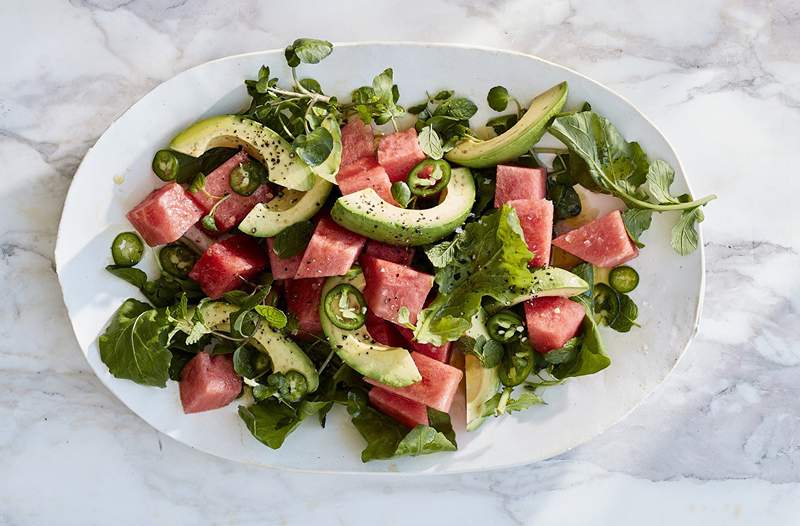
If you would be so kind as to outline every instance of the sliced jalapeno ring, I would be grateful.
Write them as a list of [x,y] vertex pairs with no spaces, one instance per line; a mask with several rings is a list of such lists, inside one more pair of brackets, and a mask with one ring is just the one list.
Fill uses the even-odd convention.
[[117,235],[114,239],[111,246],[111,252],[115,265],[129,267],[138,264],[142,258],[144,250],[144,245],[140,237],[135,232],[124,232]]
[[437,194],[443,190],[449,182],[451,174],[451,167],[446,161],[442,160],[426,159],[417,164],[408,175],[407,182],[412,194],[423,197],[431,196]]
[[493,315],[487,322],[487,329],[492,339],[502,343],[506,343],[518,340],[523,335],[525,328],[521,317],[511,311],[502,311]]
[[325,315],[336,327],[346,330],[354,330],[363,326],[366,318],[366,302],[361,292],[356,288],[350,284],[342,283],[328,292],[323,301]]
[[177,151],[166,149],[162,149],[155,153],[152,163],[152,171],[161,179],[168,182],[173,181],[180,183],[188,182],[200,171],[201,163],[201,159]]
[[593,302],[596,319],[599,323],[607,326],[613,324],[619,315],[620,309],[620,301],[617,292],[609,286],[603,283],[598,283],[594,285],[593,294]]
[[513,387],[522,383],[529,377],[533,370],[536,360],[533,349],[528,343],[517,342],[506,348],[506,353],[498,369],[500,379],[504,386]]
[[236,193],[243,196],[251,196],[265,180],[267,176],[265,168],[259,163],[254,161],[247,161],[236,166],[231,172],[229,178],[229,182],[232,190]]
[[162,270],[174,276],[182,278],[187,276],[192,269],[197,259],[196,254],[187,247],[181,244],[176,243],[165,246],[160,249],[158,256]]
[[618,266],[611,270],[609,277],[609,283],[613,289],[621,293],[627,293],[633,291],[638,286],[639,280],[639,276],[636,270],[628,266]]

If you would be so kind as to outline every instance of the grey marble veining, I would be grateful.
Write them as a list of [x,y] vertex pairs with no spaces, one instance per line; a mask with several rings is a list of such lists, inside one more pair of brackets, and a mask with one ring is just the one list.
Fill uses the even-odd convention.
[[[74,1],[5,2],[0,7],[0,42],[4,51],[0,81],[0,157],[3,169],[0,214],[0,474],[0,524],[327,524],[406,523],[420,511],[434,523],[551,524],[800,524],[800,213],[795,202],[800,192],[800,4],[795,1],[520,1],[449,0],[442,2],[330,2]],[[528,467],[490,473],[410,479],[337,477],[284,473],[230,463],[196,452],[154,431],[117,401],[91,373],[75,342],[61,302],[52,256],[60,208],[78,162],[111,121],[156,85],[188,67],[229,54],[278,47],[303,34],[338,41],[386,39],[462,42],[530,52],[573,68],[611,86],[643,110],[673,142],[698,194],[718,193],[704,224],[709,275],[701,333],[673,375],[629,418],[595,440],[557,458]]]

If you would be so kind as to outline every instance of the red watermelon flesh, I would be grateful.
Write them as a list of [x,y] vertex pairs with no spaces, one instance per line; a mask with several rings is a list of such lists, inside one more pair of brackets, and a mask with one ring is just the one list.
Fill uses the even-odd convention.
[[404,387],[390,387],[368,378],[363,378],[366,382],[408,399],[444,412],[448,412],[456,393],[463,374],[461,370],[433,359],[418,352],[412,352],[411,355],[422,377],[420,382]]
[[382,138],[378,148],[378,161],[386,171],[391,182],[405,180],[411,169],[427,157],[419,147],[416,130],[412,127],[404,131],[391,134]]
[[366,317],[365,325],[369,334],[379,343],[392,347],[405,347],[405,340],[399,335],[395,329],[396,326],[378,317],[370,311],[368,311]]
[[546,198],[546,170],[542,168],[531,168],[502,165],[498,165],[496,173],[496,186],[494,206],[498,208],[507,202],[522,199],[540,200]]
[[322,330],[319,313],[321,298],[321,292],[325,279],[323,278],[316,278],[314,279],[289,279],[284,282],[285,297],[287,305],[287,309],[298,319],[300,332],[315,334],[321,334]]
[[314,278],[343,275],[349,270],[357,259],[365,243],[365,238],[349,231],[337,224],[328,217],[323,217],[318,223],[303,256],[296,274],[294,278]]
[[213,299],[219,298],[226,292],[240,288],[244,284],[244,280],[252,279],[265,269],[266,261],[262,248],[252,239],[243,235],[237,235],[214,243],[207,249],[194,265],[189,277],[199,283],[204,293]]
[[267,251],[270,263],[270,268],[274,279],[289,279],[294,278],[303,256],[302,252],[289,258],[281,258],[273,252],[274,238],[267,238]]
[[374,135],[371,126],[364,123],[359,117],[354,117],[341,129],[342,149],[342,156],[340,166],[341,169],[364,157],[374,157],[375,153],[374,142]]
[[188,414],[217,409],[227,405],[237,398],[242,388],[242,379],[233,369],[232,355],[220,355],[212,356],[204,352],[200,352],[188,362],[182,371],[179,386],[180,397],[184,412]]
[[411,247],[405,247],[395,246],[377,241],[373,240],[368,240],[366,244],[362,257],[369,256],[406,266],[410,265],[414,255],[414,249]]
[[447,342],[442,346],[435,346],[431,344],[425,344],[414,341],[413,331],[411,329],[401,326],[397,326],[397,330],[407,343],[412,349],[443,363],[448,363],[450,354],[451,342]]
[[243,151],[236,154],[206,176],[204,190],[190,193],[194,200],[208,213],[222,197],[229,195],[229,197],[217,207],[214,214],[215,224],[220,232],[225,232],[238,225],[256,204],[269,201],[273,196],[268,185],[261,185],[251,196],[243,196],[233,192],[230,186],[230,175],[232,170],[249,159],[247,154]]
[[577,334],[585,315],[584,308],[578,303],[562,297],[541,297],[527,301],[524,306],[529,339],[535,350],[543,353],[562,347],[566,342]]
[[598,267],[611,268],[622,264],[638,256],[638,249],[628,236],[620,212],[616,210],[581,227],[571,231],[553,240],[554,245]]
[[186,231],[183,236],[183,240],[187,242],[198,251],[202,253],[207,250],[210,245],[215,242],[215,239],[210,236],[202,229],[195,224]]
[[424,426],[429,424],[427,409],[425,405],[419,403],[402,397],[379,387],[372,387],[369,392],[369,400],[371,405],[379,411],[391,417],[405,426],[412,428],[419,424]]
[[177,183],[169,183],[151,193],[127,214],[127,218],[149,246],[156,246],[173,242],[180,238],[184,233],[202,217],[203,211],[189,196],[187,192]]
[[546,199],[532,200],[528,199],[510,201],[506,203],[515,209],[521,225],[528,248],[534,255],[530,263],[531,266],[540,267],[546,266],[549,262],[552,236],[553,220],[553,203]]
[[391,183],[385,170],[372,158],[367,157],[359,160],[349,166],[338,174],[336,179],[343,196],[352,193],[368,188],[373,188],[382,199],[395,206],[398,204],[393,197],[391,193]]
[[418,312],[422,309],[426,299],[433,285],[433,276],[419,272],[409,267],[373,257],[363,257],[361,261],[366,283],[364,295],[369,309],[378,316],[394,323],[398,323],[399,309],[404,306],[409,309],[411,322],[415,324]]

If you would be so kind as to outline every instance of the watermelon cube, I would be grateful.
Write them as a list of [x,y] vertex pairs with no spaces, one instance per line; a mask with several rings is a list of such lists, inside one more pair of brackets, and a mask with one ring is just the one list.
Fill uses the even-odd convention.
[[153,246],[161,245],[173,242],[180,238],[190,227],[200,220],[204,211],[192,200],[184,189],[176,183],[170,183],[153,191],[138,205],[128,212],[127,217],[148,245]]
[[364,157],[370,157],[374,158],[375,154],[374,139],[374,135],[371,126],[364,123],[359,117],[354,117],[341,129],[342,149],[342,154],[340,168],[341,169]]
[[544,199],[533,200],[529,199],[515,200],[506,203],[514,208],[519,219],[528,248],[534,255],[529,264],[536,267],[541,267],[549,265],[553,223],[553,205],[551,201]]
[[412,352],[411,355],[422,377],[421,382],[404,387],[392,387],[384,385],[370,378],[363,378],[366,382],[408,399],[444,412],[448,412],[456,393],[463,374],[461,370],[433,359],[418,352]]
[[514,200],[526,199],[537,200],[546,198],[546,170],[542,168],[532,168],[502,165],[498,165],[496,172],[496,185],[494,205],[497,209],[505,203]]
[[213,238],[196,224],[195,224],[186,231],[182,237],[185,242],[186,242],[197,251],[201,253],[208,249],[211,244],[215,242],[215,239]]
[[407,327],[397,326],[397,330],[407,343],[414,350],[441,362],[448,363],[450,354],[451,342],[447,342],[441,346],[435,346],[431,344],[426,344],[420,343],[414,340],[413,331]]
[[416,131],[413,127],[404,131],[391,134],[382,138],[378,147],[378,161],[386,171],[391,182],[404,181],[413,167],[426,158],[419,145]]
[[373,339],[379,343],[392,347],[405,347],[405,340],[399,335],[395,329],[395,325],[388,322],[377,316],[368,310],[365,323],[368,332]]
[[364,257],[361,261],[366,283],[364,294],[368,307],[373,313],[384,319],[395,323],[399,322],[399,313],[401,306],[409,309],[411,322],[415,324],[417,315],[422,308],[433,285],[433,276],[419,272],[409,267],[373,257]]
[[301,261],[303,257],[303,253],[301,252],[289,258],[280,258],[273,250],[274,242],[274,238],[267,238],[267,251],[270,263],[270,268],[274,279],[278,280],[294,278]]
[[620,265],[638,256],[638,249],[628,236],[619,209],[592,221],[585,225],[560,236],[553,240],[554,245],[598,267],[609,268]]
[[200,352],[186,364],[182,371],[179,386],[180,399],[184,412],[188,414],[216,409],[226,406],[238,397],[242,388],[242,379],[234,370],[233,366],[232,355],[218,355],[212,356],[204,352]]
[[311,279],[289,279],[284,282],[285,297],[288,310],[298,319],[300,332],[302,336],[321,334],[322,330],[319,311],[321,299],[321,292],[325,279],[320,277]]
[[411,264],[414,256],[414,251],[413,247],[407,247],[395,246],[377,241],[373,240],[368,240],[366,244],[362,257],[369,256],[407,266]]
[[244,284],[244,280],[252,279],[265,269],[266,261],[263,250],[253,239],[243,235],[236,235],[212,244],[197,261],[191,271],[189,277],[199,283],[204,293],[213,299],[219,298],[226,292],[240,288]]
[[566,342],[577,334],[585,315],[584,308],[578,303],[562,297],[540,297],[527,301],[524,306],[529,339],[535,350],[542,353],[562,347]]
[[206,176],[204,189],[191,193],[192,198],[201,206],[206,213],[210,212],[214,206],[218,202],[225,196],[229,196],[216,209],[214,214],[215,224],[220,232],[225,232],[238,225],[256,204],[269,201],[273,196],[268,185],[261,185],[251,196],[243,196],[233,192],[230,186],[230,175],[234,168],[249,160],[247,153],[242,151],[236,154]]
[[343,196],[352,193],[368,188],[373,188],[380,197],[387,202],[396,206],[398,204],[393,197],[391,193],[391,183],[385,170],[371,157],[364,157],[346,167],[339,172],[336,179]]
[[317,224],[311,239],[305,250],[297,272],[294,278],[315,278],[342,275],[349,271],[353,264],[357,259],[365,243],[366,239],[340,226],[328,217],[323,217]]
[[372,387],[369,392],[369,400],[371,405],[379,411],[391,417],[405,426],[412,428],[417,425],[421,425],[425,426],[429,424],[427,409],[425,405],[402,397],[379,387]]

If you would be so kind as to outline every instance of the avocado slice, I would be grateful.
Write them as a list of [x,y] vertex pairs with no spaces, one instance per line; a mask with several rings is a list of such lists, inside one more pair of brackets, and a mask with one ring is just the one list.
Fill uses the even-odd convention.
[[342,149],[341,132],[338,122],[333,116],[327,116],[320,125],[329,131],[333,139],[333,148],[327,159],[322,163],[311,168],[314,173],[318,176],[333,184],[337,184],[336,177],[338,173],[341,162]]
[[[536,297],[558,296],[559,297],[572,297],[581,294],[589,289],[588,283],[580,277],[567,270],[556,267],[545,267],[533,271],[533,290],[528,293],[520,295],[507,304],[506,306],[510,306],[515,305]],[[498,309],[502,307],[498,302],[496,308]]]
[[171,149],[197,157],[212,147],[242,147],[268,169],[268,180],[288,188],[301,191],[309,190],[314,184],[315,179],[313,170],[292,151],[291,145],[274,131],[257,122],[240,115],[221,115],[201,120],[188,127],[174,137],[169,146]]
[[302,192],[287,189],[281,192],[278,196],[266,203],[258,203],[248,214],[238,227],[240,231],[255,237],[272,237],[293,224],[311,219],[324,205],[333,187],[331,183],[316,175],[314,186],[306,192]]
[[468,139],[457,144],[446,156],[447,161],[474,168],[482,168],[494,166],[517,158],[529,150],[543,136],[550,121],[563,107],[567,99],[568,87],[566,82],[562,82],[535,97],[530,104],[526,112],[513,127],[500,135],[488,140],[483,141]]
[[[487,401],[494,397],[500,387],[500,381],[498,367],[484,368],[479,359],[475,355],[467,353],[465,359],[466,405],[466,431],[472,431],[478,428],[486,418],[484,414]],[[465,335],[474,339],[482,336],[489,340],[489,335],[485,326],[486,315],[482,308],[471,320],[472,325]]]
[[[313,363],[298,345],[278,331],[261,323],[252,337],[252,343],[258,350],[265,353],[269,356],[272,363],[273,372],[285,373],[291,370],[301,373],[306,379],[309,393],[316,391],[319,385],[319,375]],[[203,319],[207,327],[213,330],[228,331],[230,315],[238,310],[237,306],[224,302],[212,302],[202,307]]]
[[[349,366],[361,374],[383,384],[395,387],[404,387],[421,381],[421,376],[408,350],[397,347],[390,347],[377,342],[369,335],[366,325],[354,330],[347,330],[336,327],[326,316],[323,305],[320,305],[320,317],[323,330],[331,345],[340,358]],[[325,283],[321,292],[323,300],[329,291],[340,284],[346,283],[363,292],[365,286],[365,277],[359,268],[353,268],[347,275],[328,278]]]
[[406,209],[395,206],[383,200],[371,187],[339,198],[332,208],[331,216],[335,221],[349,230],[369,238],[394,245],[416,246],[435,242],[447,236],[463,223],[471,210],[475,199],[475,185],[470,171],[464,167],[452,170],[444,198],[437,206],[422,210]]

